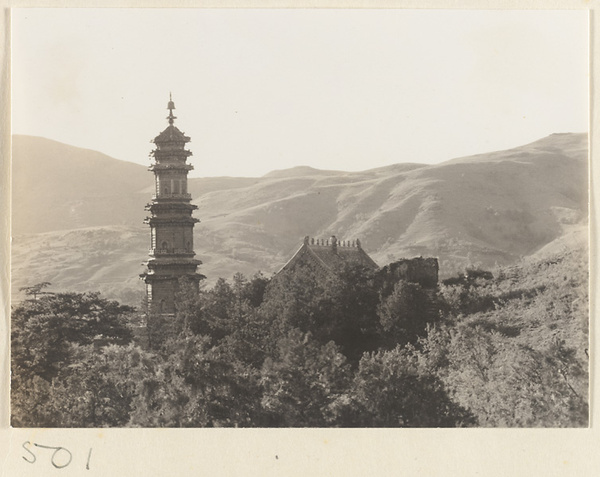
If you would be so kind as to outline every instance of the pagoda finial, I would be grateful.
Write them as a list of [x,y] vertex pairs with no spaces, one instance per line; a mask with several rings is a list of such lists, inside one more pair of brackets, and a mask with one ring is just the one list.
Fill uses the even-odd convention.
[[172,100],[172,96],[171,91],[169,95],[169,100],[167,108],[170,112],[168,117],[167,118],[169,122],[170,125],[173,125],[174,121],[177,118],[173,115],[173,111],[175,108],[174,102]]

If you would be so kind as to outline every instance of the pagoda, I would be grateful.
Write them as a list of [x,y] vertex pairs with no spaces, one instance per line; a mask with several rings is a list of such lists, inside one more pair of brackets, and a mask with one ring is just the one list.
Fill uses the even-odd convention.
[[155,191],[151,201],[145,208],[152,214],[144,220],[151,228],[151,245],[149,251],[150,258],[145,264],[148,270],[139,276],[145,281],[148,310],[155,313],[168,314],[175,314],[175,296],[182,278],[188,278],[197,290],[199,281],[205,277],[195,271],[202,261],[194,259],[193,234],[194,224],[200,221],[191,215],[198,206],[191,204],[191,195],[187,190],[187,174],[194,167],[187,163],[187,158],[193,154],[184,147],[191,140],[173,124],[176,118],[173,114],[175,106],[171,96],[167,108],[170,112],[167,118],[169,125],[152,141],[156,146],[149,156],[156,161],[147,169],[155,174]]

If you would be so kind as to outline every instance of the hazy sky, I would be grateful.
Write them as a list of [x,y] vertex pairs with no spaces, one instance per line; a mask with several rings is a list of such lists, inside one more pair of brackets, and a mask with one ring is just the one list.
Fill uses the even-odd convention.
[[177,126],[192,138],[194,176],[258,176],[272,170],[304,165],[325,169],[361,170],[399,162],[438,162],[455,157],[518,146],[556,132],[582,132],[588,130],[588,20],[586,11],[315,10],[171,9],[13,9],[12,42],[13,133],[36,135],[99,151],[119,159],[149,165],[150,140],[166,127],[166,106],[170,90],[176,105]]

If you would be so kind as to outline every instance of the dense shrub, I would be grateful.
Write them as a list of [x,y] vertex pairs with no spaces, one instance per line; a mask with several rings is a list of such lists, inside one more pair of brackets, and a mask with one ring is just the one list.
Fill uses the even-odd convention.
[[572,251],[547,259],[526,261],[490,272],[474,268],[442,283],[439,294],[403,280],[381,291],[369,271],[356,267],[341,268],[336,275],[316,279],[309,269],[269,281],[260,274],[249,280],[238,273],[231,283],[220,279],[213,288],[198,291],[182,282],[175,316],[147,315],[146,341],[138,329],[138,344],[132,343],[132,309],[101,298],[98,294],[49,294],[45,284],[28,288],[29,298],[13,310],[12,335],[12,421],[15,426],[282,427],[400,427],[501,426],[522,427],[585,426],[588,421],[588,328],[587,255],[582,251]]

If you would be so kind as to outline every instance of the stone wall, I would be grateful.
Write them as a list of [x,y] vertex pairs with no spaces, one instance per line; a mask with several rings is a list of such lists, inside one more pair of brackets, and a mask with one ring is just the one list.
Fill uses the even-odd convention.
[[438,275],[439,267],[437,258],[428,258],[418,257],[410,259],[402,259],[391,263],[381,268],[377,273],[378,280],[382,285],[387,284],[394,284],[401,280],[413,283],[418,283],[423,289],[436,289],[438,285]]

